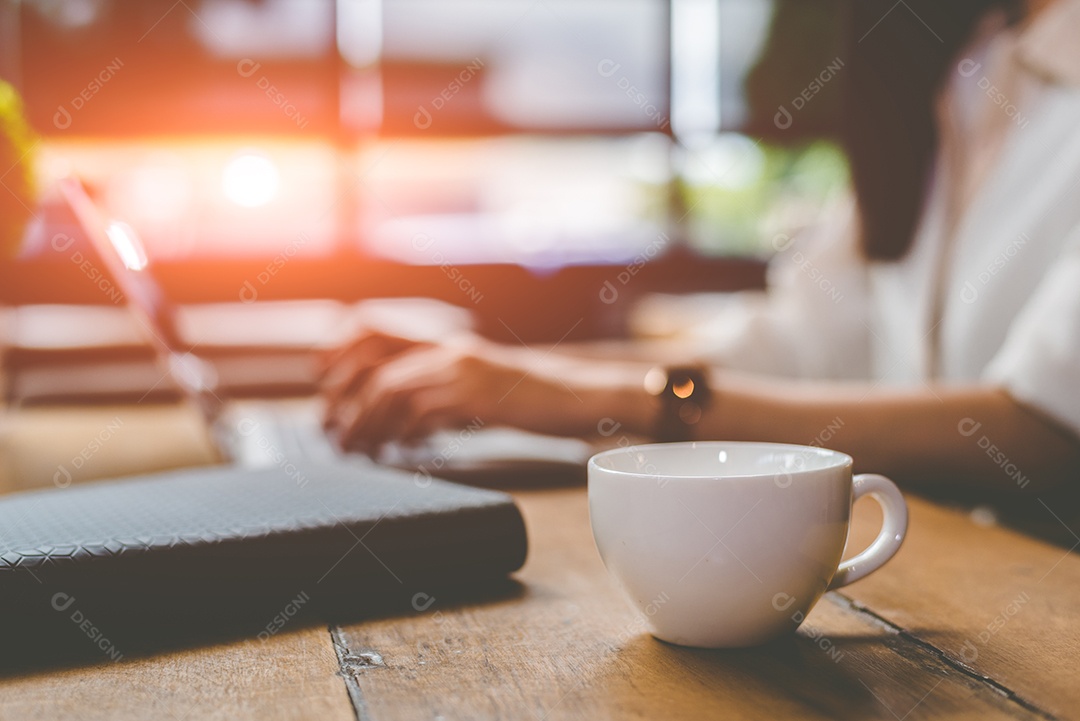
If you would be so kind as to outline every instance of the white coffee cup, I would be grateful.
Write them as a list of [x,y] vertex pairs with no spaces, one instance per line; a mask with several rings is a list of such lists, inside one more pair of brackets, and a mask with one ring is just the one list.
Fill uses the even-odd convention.
[[[852,475],[852,457],[817,447],[768,443],[692,442],[629,446],[594,455],[588,463],[588,496],[593,535],[606,568],[620,583],[655,637],[675,644],[705,647],[740,647],[758,644],[795,629],[826,590],[844,586],[878,569],[898,551],[907,530],[907,506],[897,487],[884,476],[869,474]],[[869,494],[882,506],[884,519],[880,533],[867,549],[841,564],[854,500]]]

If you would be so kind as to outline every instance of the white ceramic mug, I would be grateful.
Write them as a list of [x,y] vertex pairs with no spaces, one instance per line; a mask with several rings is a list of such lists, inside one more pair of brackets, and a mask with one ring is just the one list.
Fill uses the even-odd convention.
[[[898,551],[907,529],[907,505],[894,483],[881,475],[852,475],[852,459],[844,454],[816,447],[766,443],[690,442],[622,447],[593,456],[588,463],[588,497],[593,535],[606,568],[620,583],[655,637],[675,644],[706,647],[737,647],[755,645],[795,629],[825,591],[852,583],[879,568]],[[842,564],[853,501],[868,494],[882,506],[884,519],[880,533],[868,548]]]

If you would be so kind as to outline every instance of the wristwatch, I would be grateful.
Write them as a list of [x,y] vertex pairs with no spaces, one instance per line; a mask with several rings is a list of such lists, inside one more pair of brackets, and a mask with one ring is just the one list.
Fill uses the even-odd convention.
[[647,392],[658,397],[660,404],[654,435],[656,442],[693,441],[695,427],[712,401],[712,392],[708,384],[707,369],[703,366],[683,366],[657,367],[650,370],[646,376],[644,384]]

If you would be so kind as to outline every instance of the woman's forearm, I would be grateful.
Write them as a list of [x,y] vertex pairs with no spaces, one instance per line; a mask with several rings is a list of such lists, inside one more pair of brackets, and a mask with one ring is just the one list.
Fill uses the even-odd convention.
[[[1080,443],[1072,433],[1014,401],[1005,391],[990,386],[887,388],[879,384],[794,381],[715,369],[710,375],[715,398],[693,430],[697,439],[756,440],[818,445],[850,453],[859,470],[887,473],[901,482],[1006,491],[1034,491],[1080,478]],[[434,429],[480,417],[487,423],[513,426],[537,432],[588,437],[620,435],[649,437],[655,431],[661,402],[645,391],[643,381],[652,364],[640,361],[592,360],[547,350],[477,343],[423,345],[386,357],[354,346],[343,389],[332,398],[329,417],[344,442],[376,448],[390,439],[415,439]]]
[[716,386],[715,402],[699,423],[698,436],[737,440],[763,440],[819,445],[851,454],[859,470],[888,473],[907,483],[993,488],[1000,491],[1040,489],[1076,479],[1080,464],[1080,443],[1069,433],[1017,403],[1004,390],[987,386],[951,387],[921,386],[906,390],[892,390],[868,384],[812,383],[721,374]]
[[[1029,491],[1080,481],[1080,443],[1072,434],[1013,400],[1004,390],[990,386],[922,386],[897,390],[870,383],[806,382],[718,371],[713,372],[713,401],[693,431],[696,438],[722,440],[753,440],[817,445],[851,454],[858,470],[887,473],[910,485],[973,487],[1003,491]],[[660,404],[637,384],[626,383],[619,393],[607,393],[604,405],[612,423],[644,436],[652,434]]]

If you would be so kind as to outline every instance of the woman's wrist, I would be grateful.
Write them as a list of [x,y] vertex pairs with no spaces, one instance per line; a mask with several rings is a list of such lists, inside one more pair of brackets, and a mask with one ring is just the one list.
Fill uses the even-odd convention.
[[646,392],[657,398],[659,408],[654,420],[653,437],[658,442],[686,441],[700,439],[699,427],[704,415],[712,406],[713,397],[708,368],[702,364],[660,366],[654,367],[646,374],[644,384]]
[[[609,435],[615,427],[623,434],[660,441],[713,439],[721,431],[725,417],[720,415],[722,385],[714,370],[705,366],[680,366],[660,367],[637,363],[618,363],[605,366],[600,374],[593,374],[593,382],[580,387],[582,413],[578,424],[582,432]],[[596,371],[596,363],[591,363],[592,370]]]
[[574,380],[569,386],[576,398],[571,404],[575,411],[571,413],[575,436],[609,436],[616,432],[623,435],[651,437],[652,428],[659,408],[656,398],[647,393],[643,382],[649,366],[642,363],[622,361],[602,361],[573,359],[565,376]]
[[[628,368],[621,374],[616,385],[609,390],[605,406],[607,413],[599,420],[612,429],[617,423],[621,432],[627,435],[652,438],[656,419],[660,411],[659,399],[646,390],[644,380],[648,370],[647,366],[635,364],[635,368]],[[595,430],[603,434],[606,430],[598,426]]]

